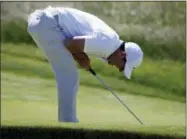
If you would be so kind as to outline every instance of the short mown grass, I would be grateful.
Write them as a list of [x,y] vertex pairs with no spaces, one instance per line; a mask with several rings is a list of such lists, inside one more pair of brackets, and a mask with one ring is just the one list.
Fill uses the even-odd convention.
[[1,74],[1,124],[4,126],[29,126],[60,127],[76,129],[82,128],[87,129],[93,129],[117,131],[126,132],[150,134],[151,133],[159,135],[185,136],[185,102],[178,102],[170,100],[165,100],[158,98],[152,98],[143,96],[139,96],[128,94],[116,92],[125,104],[140,118],[144,125],[140,125],[132,115],[132,114],[117,101],[115,97],[106,90],[98,88],[94,88],[86,87],[81,85],[78,92],[77,101],[77,115],[81,123],[76,124],[59,123],[57,119],[58,112],[57,103],[57,92],[55,82],[54,80],[43,78],[27,76],[27,75],[22,76],[13,72],[3,71]]

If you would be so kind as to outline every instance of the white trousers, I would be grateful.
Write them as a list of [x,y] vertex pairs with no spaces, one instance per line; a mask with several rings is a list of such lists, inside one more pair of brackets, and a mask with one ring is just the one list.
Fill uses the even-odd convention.
[[46,57],[51,65],[55,75],[58,93],[58,118],[59,122],[70,122],[74,123],[80,121],[77,119],[76,112],[76,98],[78,90],[79,82],[78,71],[75,63],[73,58],[71,54],[66,48],[63,43],[63,41],[65,38],[62,33],[62,32],[58,26],[58,22],[57,22],[52,14],[46,11],[38,10],[37,10],[31,14],[28,19],[28,31],[31,36],[36,43],[38,47],[42,49]]

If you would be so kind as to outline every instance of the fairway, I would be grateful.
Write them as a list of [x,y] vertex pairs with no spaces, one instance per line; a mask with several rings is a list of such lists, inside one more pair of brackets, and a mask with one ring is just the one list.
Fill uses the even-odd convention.
[[19,76],[15,74],[8,72],[1,72],[1,111],[2,109],[1,117],[1,121],[2,125],[11,125],[50,126],[56,126],[76,128],[85,128],[121,130],[128,131],[133,131],[153,133],[175,135],[185,135],[185,103],[180,102],[148,97],[142,96],[131,95],[121,94],[123,93],[118,94],[120,97],[141,120],[143,121],[144,125],[140,125],[136,120],[107,90],[101,89],[91,88],[83,86],[80,86],[78,94],[77,103],[77,109],[78,117],[81,123],[75,124],[70,124],[58,123],[57,118],[57,99],[55,80],[42,79],[35,77]]

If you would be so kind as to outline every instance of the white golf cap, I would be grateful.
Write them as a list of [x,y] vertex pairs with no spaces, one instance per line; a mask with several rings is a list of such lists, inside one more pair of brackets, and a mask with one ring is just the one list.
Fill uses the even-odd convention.
[[140,47],[140,46],[135,43],[131,42],[126,42],[124,48],[125,46],[126,58],[126,62],[124,66],[124,74],[127,79],[130,79],[131,77],[131,76],[133,69],[134,69],[140,66],[143,60],[143,53]]

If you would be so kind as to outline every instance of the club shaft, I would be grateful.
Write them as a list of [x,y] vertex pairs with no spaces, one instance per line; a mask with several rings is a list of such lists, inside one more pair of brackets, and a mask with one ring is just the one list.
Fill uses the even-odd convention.
[[96,75],[95,76],[107,89],[117,98],[119,102],[121,102],[122,105],[126,107],[129,112],[138,120],[140,124],[143,124],[141,120],[128,108],[128,106],[124,104],[122,100],[115,94],[109,86]]

